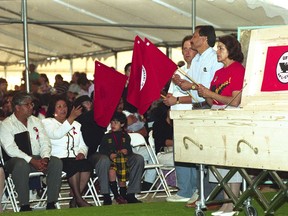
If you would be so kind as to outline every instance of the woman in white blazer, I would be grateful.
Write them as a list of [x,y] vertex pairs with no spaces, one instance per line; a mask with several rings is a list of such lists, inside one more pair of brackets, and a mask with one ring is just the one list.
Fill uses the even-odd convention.
[[50,101],[46,115],[46,119],[42,120],[48,136],[51,141],[52,149],[51,154],[61,159],[63,163],[63,170],[66,174],[73,198],[70,202],[70,207],[80,207],[91,206],[82,197],[81,195],[89,180],[92,168],[92,166],[86,158],[88,149],[83,139],[81,131],[81,124],[74,120],[81,114],[81,107],[73,107],[69,113],[68,104],[65,98],[56,95]]

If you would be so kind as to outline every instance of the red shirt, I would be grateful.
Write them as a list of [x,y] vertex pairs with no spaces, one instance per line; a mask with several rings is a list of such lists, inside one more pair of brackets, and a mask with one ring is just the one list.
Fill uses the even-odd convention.
[[[230,65],[228,67],[224,67],[216,71],[216,72],[213,78],[210,86],[210,90],[214,92],[223,96],[232,96],[232,92],[235,91],[241,91],[243,84],[244,79],[245,69],[241,63],[235,61]],[[217,103],[213,99],[213,104],[222,105],[224,105],[223,104],[219,102]]]

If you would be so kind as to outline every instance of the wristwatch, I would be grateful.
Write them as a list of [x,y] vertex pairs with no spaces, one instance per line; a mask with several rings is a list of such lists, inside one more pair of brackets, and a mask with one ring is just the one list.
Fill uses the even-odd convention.
[[194,86],[193,84],[191,87],[192,90],[195,90],[196,88],[195,84]]
[[180,104],[179,97],[177,97],[176,100],[176,104]]

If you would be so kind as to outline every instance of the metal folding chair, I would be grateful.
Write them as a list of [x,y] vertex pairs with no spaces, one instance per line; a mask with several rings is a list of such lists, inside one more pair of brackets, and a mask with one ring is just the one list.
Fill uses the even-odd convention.
[[156,177],[152,185],[149,190],[140,192],[145,195],[138,198],[146,198],[150,192],[155,194],[158,192],[165,192],[167,196],[171,196],[171,194],[167,183],[165,177],[161,168],[165,166],[164,165],[159,163],[159,162],[155,153],[154,149],[149,145],[147,143],[145,139],[141,134],[137,133],[129,133],[129,134],[131,138],[131,143],[132,147],[136,148],[139,147],[144,147],[147,151],[151,159],[152,163],[148,164],[145,164],[144,170],[153,169],[155,169],[156,173]]
[[[175,166],[172,166],[163,164],[163,166],[161,168],[162,171],[166,171],[165,175],[163,172],[166,182],[167,182],[167,178],[175,172]],[[152,129],[149,133],[148,140],[148,142],[150,146],[153,150],[155,153],[155,142],[153,136],[152,137],[153,132]],[[170,194],[173,192],[178,191],[178,189],[177,188],[173,188],[168,185],[168,183],[167,183]],[[154,153],[159,164],[161,164],[160,163],[156,154]],[[157,190],[160,190],[161,185],[158,185]],[[156,190],[152,197],[156,196],[157,191]],[[159,176],[158,177],[159,179]],[[156,180],[157,182],[157,179]]]
[[[19,203],[17,199],[18,195],[16,189],[15,191],[15,186],[11,176],[10,174],[6,177],[5,182],[5,184],[3,196],[6,196],[6,199],[4,203],[3,204],[3,209],[6,209],[8,206],[10,204],[14,212],[19,212],[20,210]],[[45,206],[46,200],[47,191],[47,187],[45,187],[43,193],[39,199],[30,199],[29,203],[35,203],[37,204],[30,206],[35,209],[38,208],[42,208]],[[41,172],[34,172],[29,174],[29,178],[31,178],[37,176],[44,176],[45,174]]]
[[[87,185],[87,189],[82,197],[86,199],[92,199],[95,206],[101,206],[101,202],[99,198],[100,195],[98,193],[95,187],[95,182],[97,181],[98,177],[94,175],[92,175],[89,180]],[[71,200],[72,198],[71,196],[67,195],[65,191],[67,190],[69,191],[68,193],[69,195],[70,189],[69,185],[68,187],[67,185],[65,181],[66,181],[66,173],[64,172],[62,172],[62,186],[60,192],[58,201],[61,202],[67,200]]]

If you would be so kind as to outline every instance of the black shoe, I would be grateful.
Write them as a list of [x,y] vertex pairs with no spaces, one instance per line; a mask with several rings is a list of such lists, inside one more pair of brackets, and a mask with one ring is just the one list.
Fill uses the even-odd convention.
[[69,208],[77,208],[77,204],[75,199],[73,198],[72,198],[69,203]]
[[103,201],[103,205],[112,205],[112,201],[110,195],[111,194],[104,194],[103,197],[104,198]]
[[49,204],[48,202],[46,208],[47,210],[52,209],[56,209],[55,204],[55,202],[50,202]]
[[128,203],[142,203],[142,201],[138,200],[135,196],[135,194],[134,194],[130,193],[132,194],[127,194],[126,199]]
[[21,205],[20,212],[28,211],[32,211],[32,208],[31,210],[30,205],[23,205],[22,207]]
[[144,181],[143,182],[141,186],[141,190],[143,191],[147,191],[150,190],[150,189],[152,185],[152,183]]

